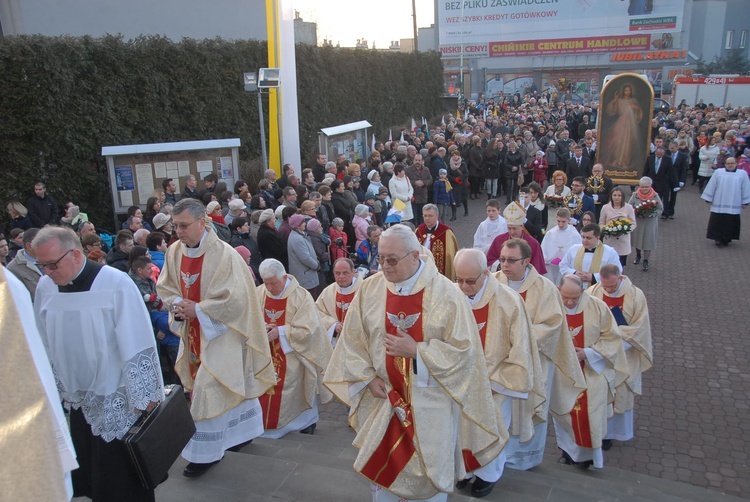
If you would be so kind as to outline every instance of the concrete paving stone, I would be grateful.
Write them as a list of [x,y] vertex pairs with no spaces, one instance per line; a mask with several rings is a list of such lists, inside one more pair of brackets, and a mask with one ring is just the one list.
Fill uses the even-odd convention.
[[[321,502],[359,500],[368,500],[370,496],[369,484],[365,478],[353,471],[342,471],[318,465],[299,464],[274,493],[274,496],[285,499],[309,502]],[[316,491],[310,488],[317,487]]]

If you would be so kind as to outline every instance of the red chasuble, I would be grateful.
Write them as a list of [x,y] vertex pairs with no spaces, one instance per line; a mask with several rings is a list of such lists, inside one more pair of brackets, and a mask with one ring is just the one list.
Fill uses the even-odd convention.
[[[414,438],[414,428],[411,404],[411,384],[412,362],[410,358],[398,357],[386,355],[386,369],[392,389],[388,396],[394,412],[379,445],[360,472],[373,482],[386,488],[390,487],[415,453]],[[423,291],[407,296],[399,296],[387,291],[385,328],[387,333],[396,335],[397,326],[407,332],[418,343],[423,341],[423,314],[422,309]]]
[[[483,350],[486,342],[486,334],[489,311],[489,303],[481,308],[472,310],[478,329]],[[462,454],[466,471],[471,472],[478,469],[482,466],[469,449],[462,450]]]
[[335,305],[336,317],[339,322],[344,322],[347,312],[356,292],[352,292],[348,294],[343,294],[337,290],[335,298]]
[[[437,269],[441,274],[445,275],[447,255],[447,245],[446,238],[447,232],[451,228],[441,222],[435,231],[431,234],[429,248],[433,255]],[[420,224],[416,231],[416,235],[421,245],[424,245],[427,238],[427,233],[425,224]]]
[[[180,272],[181,279],[180,283],[182,298],[200,303],[201,276],[203,257],[191,258],[183,256],[181,261]],[[200,334],[201,327],[197,318],[194,318],[188,322],[188,339],[182,342],[187,344],[189,352],[189,367],[192,379],[195,380],[200,364],[201,349]]]
[[[279,338],[270,343],[271,356],[276,376],[276,385],[269,389],[266,393],[259,397],[264,419],[264,428],[273,430],[278,428],[281,405],[282,393],[284,385],[286,369],[286,357],[281,346]],[[285,318],[287,299],[274,299],[267,295],[264,306],[264,318],[266,324],[275,324],[282,327],[285,323]]]
[[[575,406],[571,412],[572,426],[574,433],[574,438],[577,445],[586,448],[592,448],[591,433],[588,409],[587,391],[583,391],[578,397]],[[584,314],[583,312],[575,314],[566,314],[568,327],[573,337],[573,343],[575,348],[585,348],[584,341]],[[579,361],[583,371],[585,360]]]

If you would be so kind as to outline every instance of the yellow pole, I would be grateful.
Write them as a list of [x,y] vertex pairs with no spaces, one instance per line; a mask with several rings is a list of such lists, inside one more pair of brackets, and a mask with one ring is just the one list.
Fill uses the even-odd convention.
[[[272,88],[268,91],[269,111],[269,133],[268,137],[269,145],[269,168],[274,170],[281,176],[281,160],[280,149],[278,89]],[[278,17],[277,0],[266,0],[267,45],[268,51],[268,68],[279,68],[280,64],[277,50],[278,42]]]

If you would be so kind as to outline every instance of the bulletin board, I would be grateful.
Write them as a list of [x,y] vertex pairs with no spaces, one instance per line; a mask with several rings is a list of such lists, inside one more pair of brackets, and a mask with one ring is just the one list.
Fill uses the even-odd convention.
[[168,178],[173,178],[179,195],[184,189],[183,178],[189,174],[194,175],[198,184],[197,189],[198,193],[206,187],[202,179],[211,172],[231,190],[239,179],[239,164],[238,149],[241,143],[239,138],[230,139],[102,147],[102,154],[106,159],[115,214],[125,214],[130,206],[137,205],[145,212],[147,199],[151,197],[154,190],[162,187],[162,181]]

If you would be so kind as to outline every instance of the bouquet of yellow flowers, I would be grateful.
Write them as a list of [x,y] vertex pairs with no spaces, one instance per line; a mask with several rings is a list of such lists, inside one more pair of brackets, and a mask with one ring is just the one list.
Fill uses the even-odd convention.
[[544,196],[546,204],[550,209],[560,208],[565,206],[564,201],[564,197],[560,195],[551,194],[553,195],[546,195]]
[[602,228],[602,236],[617,237],[629,234],[633,229],[633,222],[627,218],[621,217],[608,221]]

